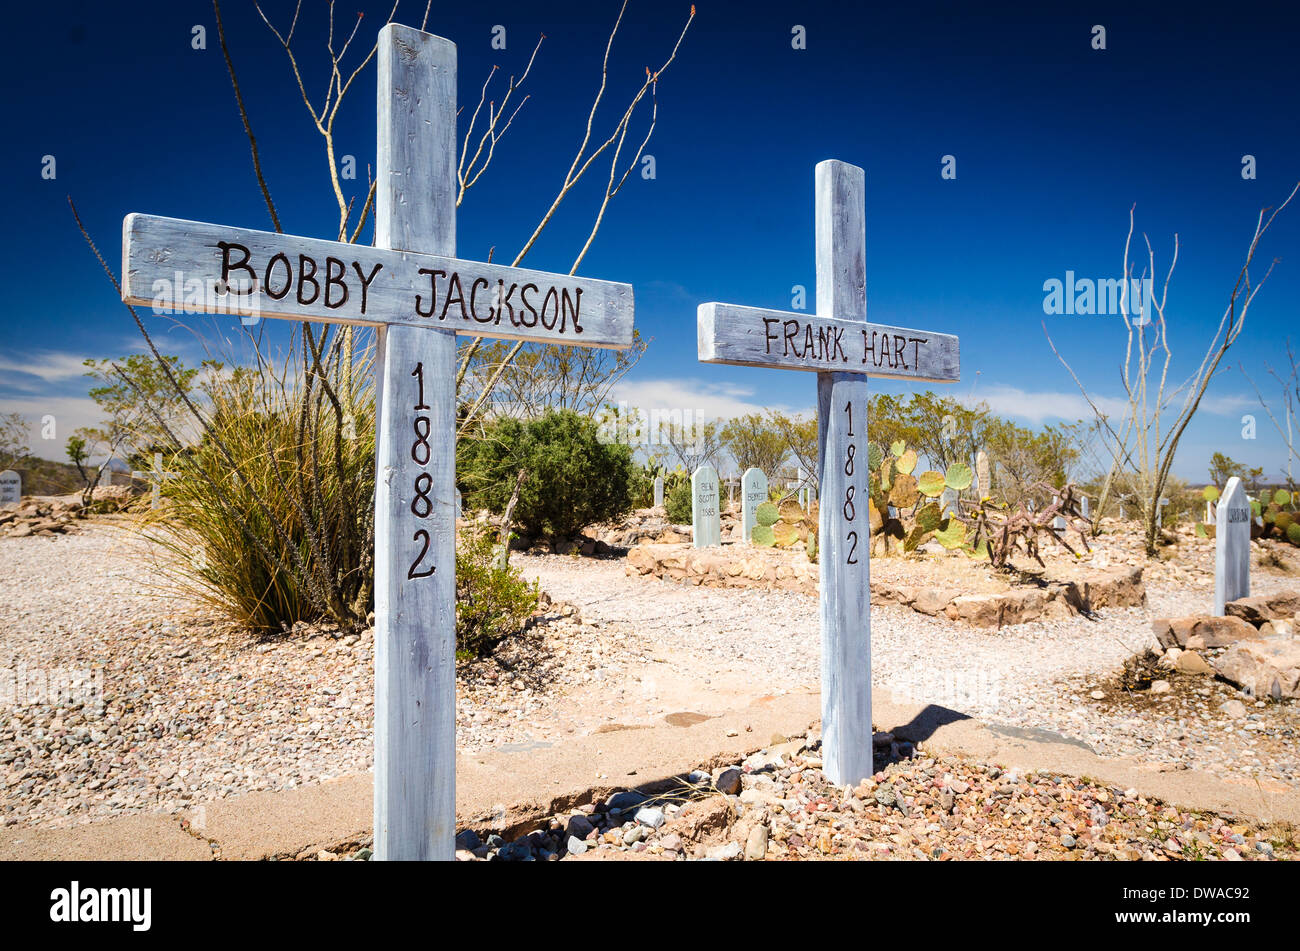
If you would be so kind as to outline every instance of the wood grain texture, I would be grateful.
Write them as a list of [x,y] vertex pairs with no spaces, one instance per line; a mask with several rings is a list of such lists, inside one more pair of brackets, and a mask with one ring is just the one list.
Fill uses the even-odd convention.
[[1216,543],[1214,616],[1224,616],[1226,603],[1250,595],[1249,569],[1252,514],[1249,499],[1240,478],[1233,476],[1228,482],[1217,505],[1216,518]]
[[[410,322],[412,302],[385,297],[378,312],[401,322],[380,329],[378,349],[377,463],[375,537],[375,726],[374,851],[379,860],[454,860],[455,823],[455,334]],[[455,254],[455,178],[450,163],[456,151],[456,47],[450,41],[391,23],[380,32],[378,48],[378,141],[376,241],[399,244],[403,250],[446,255]]]
[[[627,284],[456,259],[450,250],[435,254],[404,246],[393,250],[150,215],[130,214],[123,221],[123,300],[127,303],[189,313],[200,312],[378,326],[393,323],[446,328],[459,334],[620,349],[631,347],[634,304],[633,288]],[[393,183],[377,189],[376,240],[384,239],[379,224],[393,213],[418,215],[431,223],[435,218],[415,206],[455,185],[438,160],[423,194],[406,168],[393,171]],[[404,203],[391,197],[394,189],[409,182],[415,187]],[[186,287],[204,288],[202,304],[188,305]],[[414,233],[409,225],[393,226],[396,239],[409,243]],[[454,232],[454,208],[436,219]],[[241,293],[219,294],[225,285]]]
[[[835,785],[855,785],[873,773],[871,702],[869,548],[867,438],[867,378],[847,372],[823,372],[818,375],[819,459],[819,530],[822,732],[824,772]],[[840,162],[822,162],[817,165],[815,220],[818,318],[844,318],[860,327],[865,326],[865,176],[862,169]]]
[[801,313],[712,302],[699,305],[697,312],[697,343],[701,362],[824,372],[830,371],[930,382],[954,382],[960,378],[959,339],[953,335]]

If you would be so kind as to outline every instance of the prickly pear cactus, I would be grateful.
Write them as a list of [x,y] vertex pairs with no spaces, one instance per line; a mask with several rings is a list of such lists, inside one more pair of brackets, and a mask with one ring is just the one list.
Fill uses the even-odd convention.
[[[868,516],[872,537],[886,552],[891,538],[905,551],[914,551],[933,537],[950,550],[963,547],[967,531],[964,521],[955,515],[945,519],[937,500],[947,489],[959,494],[971,487],[975,477],[971,467],[963,463],[954,463],[944,472],[933,470],[917,472],[919,454],[901,439],[890,444],[887,451],[873,443],[868,445]],[[982,474],[981,485],[987,485],[987,476]],[[987,468],[987,457],[982,462]]]

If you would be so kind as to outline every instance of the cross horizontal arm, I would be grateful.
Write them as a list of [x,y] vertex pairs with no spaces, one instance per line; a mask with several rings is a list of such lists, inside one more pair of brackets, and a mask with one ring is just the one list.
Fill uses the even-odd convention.
[[814,371],[860,373],[870,376],[952,383],[960,379],[959,342],[957,336],[805,314],[719,303],[705,303],[698,306],[698,355],[701,362]]
[[123,221],[123,301],[178,312],[211,313],[377,326],[404,324],[453,330],[456,334],[619,349],[632,346],[634,301],[632,285],[444,257],[131,213]]

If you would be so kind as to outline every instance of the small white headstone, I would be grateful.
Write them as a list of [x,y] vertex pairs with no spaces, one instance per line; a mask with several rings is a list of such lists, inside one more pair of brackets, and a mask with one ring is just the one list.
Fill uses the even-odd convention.
[[1081,497],[1080,502],[1080,511],[1082,516],[1085,520],[1090,519],[1090,501],[1087,495]]
[[977,453],[976,460],[976,487],[981,498],[989,497],[991,488],[991,478],[988,455],[982,450]]
[[716,546],[720,544],[721,531],[719,505],[719,483],[717,474],[713,467],[707,464],[696,469],[691,478],[692,502],[693,542],[696,548]]
[[768,481],[764,473],[759,468],[751,468],[745,471],[742,480],[742,539],[747,542],[751,540],[752,532],[756,524],[756,511],[758,506],[768,499]]
[[945,518],[958,515],[958,500],[959,494],[956,489],[945,488],[940,498],[941,508],[941,517]]
[[654,483],[654,501],[653,503],[655,507],[662,507],[664,504],[664,480],[662,476],[656,476]]
[[1217,506],[1216,550],[1214,616],[1224,616],[1226,603],[1249,596],[1250,535],[1252,516],[1249,500],[1239,478],[1234,476],[1228,482]]
[[1161,497],[1158,502],[1157,507],[1157,516],[1156,520],[1157,524],[1157,528],[1162,528],[1162,516],[1163,508],[1171,502],[1167,497]]
[[0,505],[20,502],[22,495],[22,479],[19,473],[11,469],[0,472]]
[[[1055,530],[1062,531],[1066,529],[1067,525],[1066,518],[1060,514],[1053,519],[1053,527]],[[1058,496],[1054,498],[1054,503],[1061,501]]]

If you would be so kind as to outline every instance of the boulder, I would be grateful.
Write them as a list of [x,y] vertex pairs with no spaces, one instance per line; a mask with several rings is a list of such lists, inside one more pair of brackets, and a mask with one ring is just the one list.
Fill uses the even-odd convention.
[[1258,637],[1258,631],[1251,625],[1239,617],[1231,616],[1220,617],[1194,616],[1177,619],[1157,619],[1152,622],[1152,631],[1162,647],[1166,649],[1173,647],[1200,649],[1226,647],[1244,638]]
[[1229,602],[1225,605],[1226,615],[1239,617],[1257,628],[1267,621],[1293,618],[1300,610],[1300,592],[1288,591],[1267,595],[1252,596]]
[[1219,675],[1256,697],[1271,697],[1275,699],[1300,698],[1300,639],[1271,639],[1267,640],[1245,640],[1237,642],[1214,661],[1214,668]]
[[945,610],[949,603],[953,601],[958,595],[957,591],[932,587],[918,589],[912,605],[914,610],[932,616],[936,616]]

